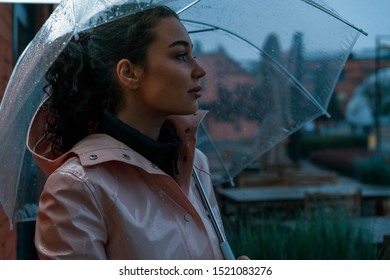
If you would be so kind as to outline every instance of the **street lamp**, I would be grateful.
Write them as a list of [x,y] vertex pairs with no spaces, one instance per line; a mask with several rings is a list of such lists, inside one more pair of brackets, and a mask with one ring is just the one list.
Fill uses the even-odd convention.
[[381,150],[381,126],[380,121],[381,109],[382,97],[381,86],[378,75],[381,65],[380,66],[381,58],[381,51],[390,51],[390,45],[382,44],[382,41],[386,39],[390,41],[390,35],[376,35],[375,40],[375,96],[374,100],[375,104],[374,111],[374,121],[377,145],[376,146],[379,153]]

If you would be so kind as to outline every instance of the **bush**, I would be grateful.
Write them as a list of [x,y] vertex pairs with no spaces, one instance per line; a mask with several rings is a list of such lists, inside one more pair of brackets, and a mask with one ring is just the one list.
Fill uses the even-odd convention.
[[308,134],[303,136],[300,143],[301,151],[301,156],[306,157],[313,151],[328,149],[346,149],[367,148],[367,141],[366,137],[362,136],[348,136],[340,135],[326,136],[312,135]]
[[379,259],[379,253],[377,248],[371,241],[371,237],[370,233],[359,229],[353,228],[347,218],[340,217],[331,219],[318,216],[309,219],[297,218],[293,223],[284,222],[276,217],[258,222],[253,221],[240,226],[236,231],[229,231],[228,239],[236,256],[242,255],[246,255],[253,259],[276,260],[359,260]]
[[357,177],[361,182],[370,184],[374,184],[385,185],[390,186],[390,167],[387,162],[387,158],[384,154],[370,158],[360,159],[355,161],[355,166]]
[[356,162],[366,158],[371,158],[377,155],[375,152],[369,151],[365,149],[325,149],[323,150],[313,151],[309,154],[308,159],[312,162],[318,165],[351,177],[357,177]]

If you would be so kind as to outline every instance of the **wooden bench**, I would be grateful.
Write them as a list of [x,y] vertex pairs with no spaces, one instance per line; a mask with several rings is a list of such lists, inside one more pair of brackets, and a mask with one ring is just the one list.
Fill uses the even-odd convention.
[[305,193],[304,198],[304,208],[305,216],[308,217],[314,214],[320,213],[328,217],[342,215],[346,217],[356,217],[360,216],[361,210],[361,192],[362,191],[358,190],[354,192],[344,193],[333,193],[313,192],[309,192]]

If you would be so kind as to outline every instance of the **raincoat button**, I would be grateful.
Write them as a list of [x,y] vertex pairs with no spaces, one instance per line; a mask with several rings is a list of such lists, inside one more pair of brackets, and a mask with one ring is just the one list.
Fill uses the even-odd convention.
[[184,215],[184,220],[188,222],[190,222],[192,219],[192,215],[187,213],[187,214]]
[[152,163],[151,166],[152,168],[157,169],[159,168],[156,164]]
[[129,160],[130,160],[130,156],[126,154],[122,154],[122,158]]
[[98,156],[95,154],[93,154],[89,156],[90,161],[91,160],[94,160],[98,159]]
[[186,128],[185,131],[185,133],[189,133],[191,129],[190,128]]

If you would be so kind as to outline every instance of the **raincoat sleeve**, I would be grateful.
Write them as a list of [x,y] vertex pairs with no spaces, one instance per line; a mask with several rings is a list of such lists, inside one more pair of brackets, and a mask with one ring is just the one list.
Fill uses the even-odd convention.
[[36,224],[35,243],[39,257],[42,259],[107,259],[104,247],[107,235],[104,220],[95,196],[87,184],[81,179],[70,173],[62,171],[55,171],[48,179],[41,197]]

